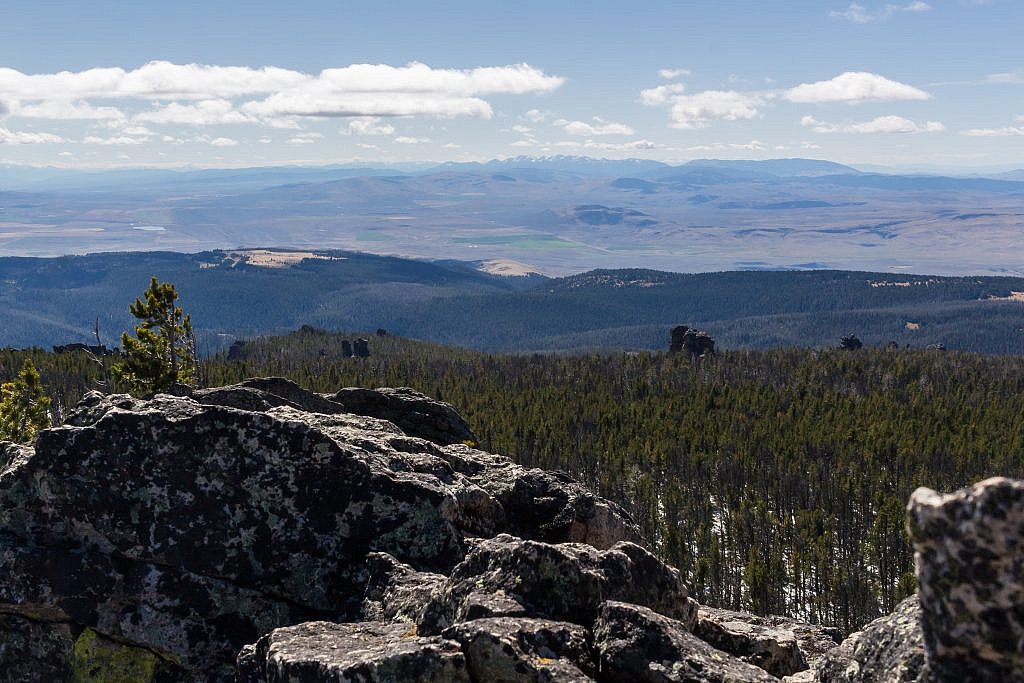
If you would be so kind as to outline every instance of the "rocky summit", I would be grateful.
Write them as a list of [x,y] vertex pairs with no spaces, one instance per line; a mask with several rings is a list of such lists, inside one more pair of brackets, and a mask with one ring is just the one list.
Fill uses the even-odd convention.
[[505,457],[477,450],[473,432],[453,408],[409,389],[344,389],[334,394],[314,394],[286,380],[265,377],[215,389],[181,390],[147,399],[89,393],[63,426],[42,432],[33,447],[0,443],[0,681],[363,681],[367,682],[434,681],[924,681],[1021,680],[1024,484],[994,479],[948,497],[921,490],[911,500],[908,525],[916,547],[920,595],[842,642],[833,629],[780,617],[760,616],[697,605],[676,570],[654,556],[625,512],[564,475],[521,467]]

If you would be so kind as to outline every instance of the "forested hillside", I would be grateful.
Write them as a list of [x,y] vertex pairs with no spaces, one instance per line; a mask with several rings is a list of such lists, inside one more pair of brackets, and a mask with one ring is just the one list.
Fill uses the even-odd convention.
[[[800,616],[850,629],[890,610],[913,589],[911,550],[903,532],[903,507],[911,490],[922,485],[946,491],[992,475],[1024,476],[1024,358],[905,349],[729,351],[701,359],[649,352],[574,356],[489,354],[386,336],[371,336],[369,358],[344,358],[340,335],[307,330],[281,337],[253,340],[242,347],[238,361],[219,356],[207,362],[205,381],[216,386],[256,375],[282,375],[323,392],[345,386],[409,386],[455,404],[477,432],[481,447],[510,455],[525,464],[566,470],[627,507],[666,559],[681,568],[701,603]],[[103,381],[103,368],[84,354],[0,351],[0,380],[13,376],[25,355],[33,355],[59,409],[66,409],[86,390]]]
[[126,305],[148,285],[151,275],[176,284],[200,334],[201,351],[212,352],[229,346],[236,338],[281,333],[307,324],[333,330],[384,328],[403,336],[491,351],[571,351],[664,349],[664,327],[686,321],[707,330],[723,348],[770,348],[782,346],[831,346],[839,336],[855,332],[867,345],[882,346],[891,341],[918,348],[940,343],[951,349],[989,353],[1024,353],[1024,277],[948,277],[821,270],[788,272],[748,271],[690,274],[634,269],[596,270],[563,278],[501,277],[477,271],[470,263],[421,261],[350,252],[291,252],[278,249],[181,253],[101,254],[45,259],[0,258],[0,346],[43,346],[92,341],[97,318],[106,343],[114,344],[131,322]]

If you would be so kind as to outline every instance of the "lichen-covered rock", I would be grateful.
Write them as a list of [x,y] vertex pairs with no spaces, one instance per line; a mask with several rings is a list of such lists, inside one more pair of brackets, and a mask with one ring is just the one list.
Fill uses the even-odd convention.
[[70,653],[74,646],[75,636],[69,624],[60,613],[34,614],[30,617],[9,613],[0,613],[0,683],[21,683],[25,681],[63,681],[70,675]]
[[149,649],[110,639],[90,628],[78,630],[57,610],[25,609],[24,614],[0,613],[0,683],[53,683],[63,681],[107,683],[173,683],[182,679],[184,673],[173,659]]
[[793,674],[808,668],[799,646],[799,641],[793,630],[778,626],[768,626],[760,618],[744,613],[701,606],[693,630],[693,634],[717,648],[761,668],[777,677]]
[[445,575],[417,571],[410,566],[402,563],[386,553],[370,553],[367,557],[367,570],[368,578],[362,605],[362,619],[368,621],[402,621],[416,624],[421,620],[426,606],[435,593],[439,591],[446,579]]
[[347,412],[380,418],[394,423],[407,434],[430,440],[443,445],[479,441],[466,423],[450,405],[435,400],[407,387],[374,389],[344,388],[327,398],[340,405]]
[[603,552],[585,544],[549,544],[500,535],[494,538],[478,542],[462,562],[453,569],[443,588],[431,599],[422,622],[424,632],[435,632],[462,621],[495,616],[523,616],[540,617],[590,625],[596,618],[602,602],[612,599],[644,605],[691,626],[696,616],[696,603],[690,599],[677,570],[666,565],[643,548],[624,541]]
[[500,617],[468,621],[447,629],[442,636],[461,643],[473,680],[491,683],[580,683],[591,680],[596,668],[591,655],[587,632],[583,627],[571,623],[529,618]]
[[254,647],[244,649],[238,659],[238,680],[247,683],[354,681],[366,683],[470,683],[467,664],[459,643],[439,637],[421,637],[416,634],[415,627],[407,624],[390,624],[379,622],[361,622],[342,624],[323,622],[312,622],[277,629],[260,639]]
[[90,628],[85,628],[72,646],[69,680],[79,683],[171,683],[181,680],[183,673],[174,661],[149,649],[109,639]]
[[643,544],[640,534],[620,507],[595,495],[566,475],[535,469],[527,470],[504,459],[467,448],[452,447],[448,457],[453,467],[500,501],[506,512],[509,533],[524,538],[555,543],[562,542],[586,543],[600,549],[606,549],[623,540]]
[[[838,647],[828,652],[813,670],[813,676],[807,679],[824,683],[919,683],[935,680],[929,676],[919,618],[920,611],[917,597],[911,597],[900,603],[892,614],[880,618],[870,623],[862,630],[851,635]],[[964,680],[938,678],[939,681]]]
[[934,675],[945,680],[975,681],[1024,680],[1024,482],[994,477],[949,495],[941,495],[929,489],[919,489],[912,495],[908,508],[908,527],[914,547],[921,611],[921,623]]
[[604,683],[767,683],[778,680],[760,668],[716,649],[691,633],[687,625],[640,606],[616,602],[607,602],[602,607],[594,631],[595,644],[600,657],[600,680]]
[[[0,613],[46,613],[78,634],[88,628],[104,639],[140,649],[181,666],[183,680],[217,681],[231,678],[238,649],[279,627],[307,621],[364,619],[368,608],[378,620],[418,620],[435,584],[463,558],[472,538],[518,529],[501,499],[480,484],[493,478],[495,491],[522,490],[514,505],[543,508],[533,522],[564,542],[600,508],[609,517],[600,523],[607,540],[631,536],[633,527],[619,511],[573,482],[557,478],[544,488],[516,483],[533,475],[502,457],[458,445],[445,446],[416,437],[384,419],[351,413],[329,397],[308,392],[288,381],[270,378],[181,396],[159,395],[149,400],[89,393],[64,426],[42,432],[34,447],[0,444]],[[395,564],[375,576],[371,553],[387,553]]]

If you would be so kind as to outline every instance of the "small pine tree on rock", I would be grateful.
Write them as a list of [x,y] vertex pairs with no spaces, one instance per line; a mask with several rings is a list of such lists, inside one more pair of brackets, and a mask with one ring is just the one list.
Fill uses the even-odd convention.
[[190,318],[176,303],[179,296],[173,284],[160,282],[154,276],[142,299],[137,299],[130,307],[131,314],[140,321],[135,325],[135,338],[126,332],[122,336],[123,357],[113,368],[115,378],[127,385],[133,393],[149,394],[167,390],[176,384],[192,384],[197,374],[196,343]]
[[22,443],[33,441],[38,432],[51,426],[50,407],[51,401],[44,393],[40,375],[30,359],[26,359],[20,372],[13,381],[0,385],[0,441],[7,441]]

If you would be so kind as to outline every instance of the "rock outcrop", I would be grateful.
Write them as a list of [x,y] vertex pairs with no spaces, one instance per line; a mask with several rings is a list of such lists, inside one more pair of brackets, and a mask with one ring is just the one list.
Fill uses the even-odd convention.
[[[75,666],[106,661],[147,671],[132,680],[231,680],[239,649],[278,628],[310,621],[366,621],[374,603],[378,622],[417,621],[427,605],[432,580],[439,585],[473,546],[472,539],[504,533],[532,534],[552,542],[592,542],[602,547],[639,536],[623,512],[570,480],[520,467],[505,458],[449,442],[472,433],[453,409],[408,390],[360,391],[350,407],[284,380],[270,378],[179,396],[159,395],[150,400],[90,393],[62,427],[44,431],[33,447],[0,445],[0,680],[32,680],[33,676],[8,673],[43,662],[69,677]],[[409,405],[405,431],[392,422],[358,413],[399,410]],[[395,610],[400,596],[406,596],[408,611]],[[62,680],[62,675],[39,675],[40,680]],[[436,434],[437,442],[417,437]]]
[[712,337],[706,332],[691,328],[685,325],[680,325],[673,328],[670,333],[670,340],[669,351],[673,353],[683,352],[696,357],[714,353],[715,349],[715,343]]
[[995,477],[947,496],[923,488],[915,491],[908,507],[908,529],[914,545],[922,630],[932,673],[940,679],[965,681],[1024,680],[1024,482]]
[[798,680],[817,681],[832,683],[921,683],[932,680],[928,675],[924,645],[919,623],[919,608],[916,596],[901,602],[892,614],[879,618],[849,637],[837,648],[830,651],[817,666],[812,675]]
[[470,447],[475,437],[453,408],[407,389],[344,389],[334,394],[317,394],[275,377],[224,387],[140,399],[90,393],[62,427],[43,431],[33,446],[0,445],[0,681],[241,681],[510,682],[514,681],[875,682],[1022,680],[1024,483],[993,479],[947,497],[923,489],[915,493],[907,515],[917,555],[920,600],[916,596],[839,644],[835,630],[782,618],[697,606],[677,572],[648,550],[625,512],[562,474],[526,469],[503,457]]

